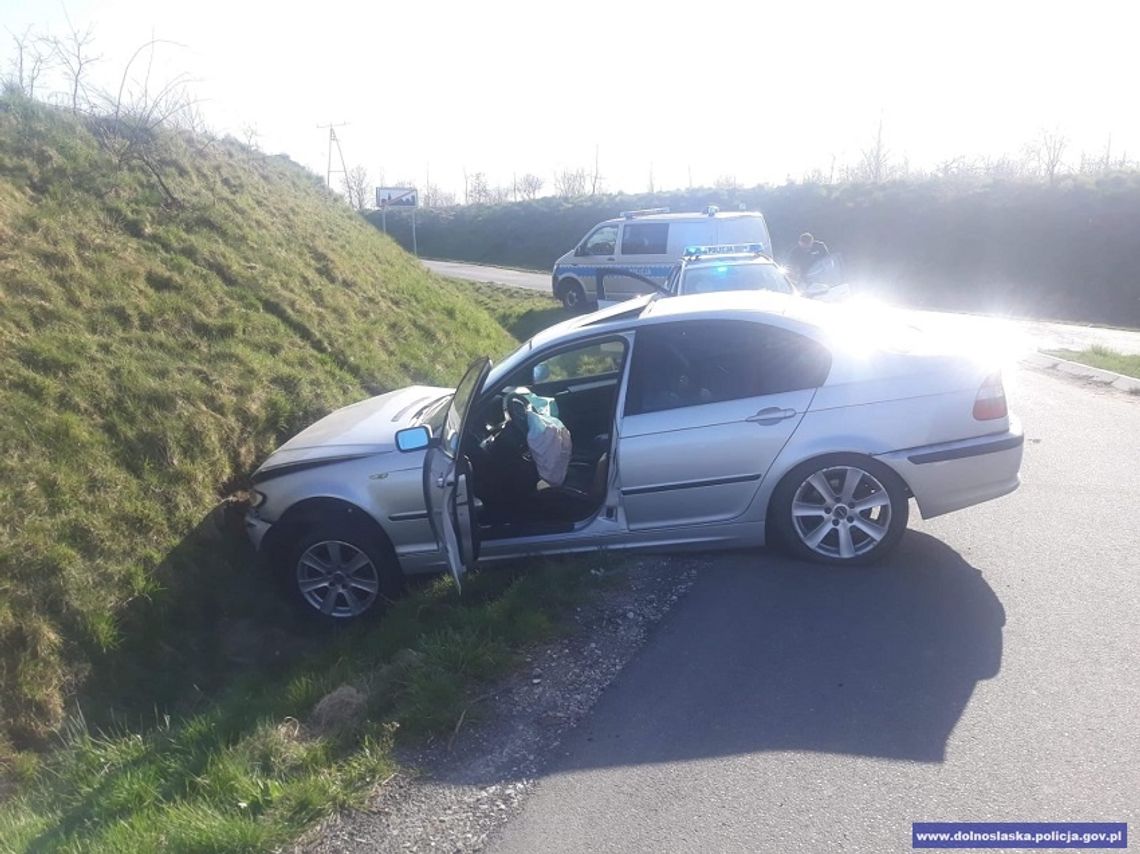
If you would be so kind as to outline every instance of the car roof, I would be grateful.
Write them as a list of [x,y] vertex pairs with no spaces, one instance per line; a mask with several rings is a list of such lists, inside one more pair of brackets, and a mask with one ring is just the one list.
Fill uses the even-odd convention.
[[832,306],[793,295],[764,290],[731,290],[675,296],[653,300],[641,313],[641,319],[679,319],[702,317],[723,317],[746,316],[750,319],[761,320],[760,314],[771,319],[783,319],[807,326],[820,327],[827,324],[834,313]]
[[694,212],[676,212],[653,214],[648,214],[626,217],[617,216],[607,220],[600,224],[608,224],[656,222],[719,220],[764,217],[761,211],[738,211],[718,212],[711,214],[700,211]]
[[569,340],[609,329],[635,328],[644,324],[689,319],[748,319],[821,334],[835,319],[835,306],[797,296],[764,290],[733,290],[675,296],[647,295],[628,300],[594,313],[570,319],[540,332],[531,339],[532,347],[537,348],[562,339]]

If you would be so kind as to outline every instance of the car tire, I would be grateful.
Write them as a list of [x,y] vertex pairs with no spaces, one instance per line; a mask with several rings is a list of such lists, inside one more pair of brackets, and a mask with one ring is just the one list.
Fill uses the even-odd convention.
[[780,541],[796,558],[836,566],[866,565],[880,560],[896,546],[906,529],[909,515],[909,493],[903,480],[887,466],[871,458],[854,454],[837,454],[811,460],[797,466],[784,477],[773,494],[770,520]]
[[587,309],[587,301],[585,292],[581,284],[576,281],[571,281],[561,287],[561,298],[564,308],[574,313],[581,313]]
[[305,530],[283,551],[282,580],[295,605],[306,616],[328,622],[345,622],[379,613],[385,603],[398,597],[403,587],[403,578],[390,545],[382,536],[369,530],[367,526],[341,520],[316,523]]

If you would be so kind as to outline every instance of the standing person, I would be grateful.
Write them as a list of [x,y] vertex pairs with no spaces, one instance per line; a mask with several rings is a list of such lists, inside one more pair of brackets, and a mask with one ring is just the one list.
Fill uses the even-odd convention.
[[814,238],[812,234],[805,232],[800,236],[797,244],[789,254],[786,264],[791,278],[795,282],[802,282],[810,269],[830,254],[826,244]]

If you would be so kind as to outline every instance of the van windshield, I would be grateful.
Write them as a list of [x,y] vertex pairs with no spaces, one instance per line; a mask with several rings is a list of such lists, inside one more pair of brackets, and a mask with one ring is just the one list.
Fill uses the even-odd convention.
[[769,263],[712,264],[689,268],[684,270],[678,291],[681,294],[690,294],[737,290],[767,290],[787,294],[794,293],[794,289],[779,268]]

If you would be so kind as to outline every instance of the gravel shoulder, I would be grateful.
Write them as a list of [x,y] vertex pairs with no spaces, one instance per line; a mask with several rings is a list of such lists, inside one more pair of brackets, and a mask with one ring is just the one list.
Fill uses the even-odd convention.
[[490,834],[515,815],[566,735],[581,721],[604,690],[640,648],[656,624],[691,587],[702,559],[650,556],[631,561],[613,573],[613,584],[575,610],[568,634],[527,654],[525,665],[474,699],[451,737],[397,752],[403,770],[379,784],[364,807],[333,817],[306,835],[291,851],[319,854],[330,852],[398,852],[435,851],[469,852],[481,850]]

